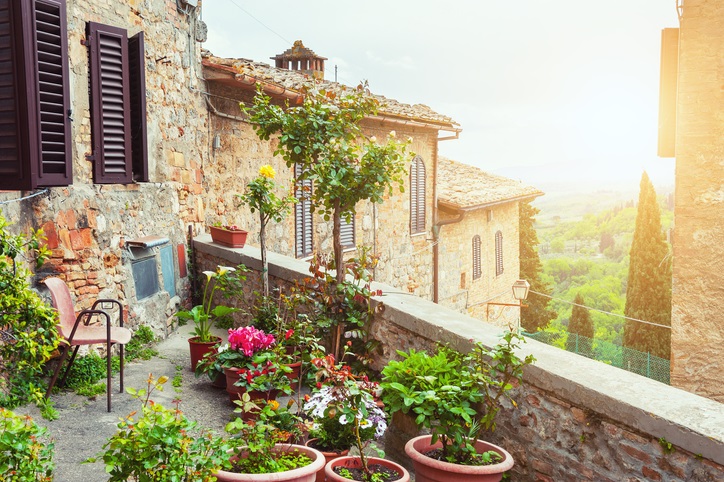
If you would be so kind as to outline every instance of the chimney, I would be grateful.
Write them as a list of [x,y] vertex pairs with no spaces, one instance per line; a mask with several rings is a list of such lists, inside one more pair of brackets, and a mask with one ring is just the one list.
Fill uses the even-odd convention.
[[275,60],[275,66],[278,68],[286,69],[303,73],[316,79],[324,80],[324,61],[328,59],[317,55],[312,50],[305,47],[301,40],[296,40],[291,48],[282,53],[270,58]]

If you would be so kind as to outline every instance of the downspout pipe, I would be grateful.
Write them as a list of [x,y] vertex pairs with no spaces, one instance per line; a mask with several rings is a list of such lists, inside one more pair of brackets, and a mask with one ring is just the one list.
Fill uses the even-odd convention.
[[461,222],[465,216],[466,211],[460,211],[457,217],[439,221],[432,227],[433,239],[433,301],[437,304],[439,300],[439,249],[440,231],[443,226]]

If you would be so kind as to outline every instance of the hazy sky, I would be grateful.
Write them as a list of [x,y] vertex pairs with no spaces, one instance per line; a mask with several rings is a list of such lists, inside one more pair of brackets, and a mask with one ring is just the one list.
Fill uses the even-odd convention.
[[246,58],[267,63],[298,39],[327,60],[326,78],[334,81],[334,65],[338,67],[338,81],[353,85],[366,78],[373,92],[408,103],[422,103],[458,121],[463,129],[459,139],[439,143],[442,155],[536,185],[559,179],[598,182],[621,180],[637,183],[644,168],[656,183],[673,183],[673,159],[656,158],[656,148],[661,28],[678,26],[674,0],[493,0],[461,1],[399,0],[352,2],[341,0],[252,2],[241,0],[205,0],[201,15],[208,27],[208,41],[203,45],[217,56]]

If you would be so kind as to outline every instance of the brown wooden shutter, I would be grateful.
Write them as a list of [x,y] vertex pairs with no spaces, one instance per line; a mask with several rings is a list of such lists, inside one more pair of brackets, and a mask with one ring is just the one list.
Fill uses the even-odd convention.
[[496,271],[496,275],[500,275],[504,273],[503,258],[503,236],[501,231],[497,231],[495,235],[495,253]]
[[26,190],[38,187],[69,185],[72,181],[72,162],[70,135],[67,40],[65,0],[0,0],[0,189]]
[[425,184],[426,180],[425,167],[424,163],[420,157],[417,157],[412,161],[410,173],[410,227],[412,235],[425,232],[426,205],[425,204]]
[[353,212],[349,222],[347,222],[343,217],[341,221],[340,231],[341,243],[342,247],[346,249],[354,248],[356,246],[355,233],[355,217]]
[[91,122],[93,149],[92,158],[94,162],[94,182],[99,184],[108,183],[118,183],[123,184],[132,182],[132,166],[130,120],[130,103],[128,61],[128,38],[125,30],[92,22],[88,22],[91,104]]
[[482,273],[481,264],[481,239],[479,235],[474,235],[472,242],[472,261],[473,280],[480,278]]
[[[310,256],[313,252],[313,221],[311,209],[311,191],[313,187],[311,180],[298,180],[296,184],[296,190],[295,195],[298,201],[295,205],[295,253],[297,258]],[[297,178],[302,174],[301,167],[295,163],[295,178]]]
[[144,35],[142,31],[128,40],[129,54],[130,108],[133,180],[140,182],[145,182],[149,181],[148,166],[147,137],[145,72]]

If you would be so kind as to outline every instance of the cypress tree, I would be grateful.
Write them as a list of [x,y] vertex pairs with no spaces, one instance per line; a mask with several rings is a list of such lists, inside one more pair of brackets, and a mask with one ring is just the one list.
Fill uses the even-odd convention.
[[581,294],[577,293],[575,298],[571,316],[568,326],[569,333],[566,344],[566,350],[576,352],[586,356],[590,357],[592,353],[592,342],[594,335],[594,326],[588,309],[577,305],[584,305],[584,300]]
[[[520,219],[519,236],[520,278],[525,279],[530,283],[532,291],[550,295],[552,291],[551,287],[541,279],[543,270],[537,248],[539,243],[536,231],[534,227],[535,215],[540,211],[528,202],[520,202]],[[549,298],[531,292],[526,302],[527,307],[521,310],[521,327],[528,332],[534,332],[545,329],[548,325],[557,315],[555,311],[548,308]]]
[[[672,279],[670,250],[662,231],[660,210],[652,183],[644,171],[641,179],[639,201],[634,234],[630,254],[630,262],[626,295],[625,316],[671,327],[671,301]],[[670,359],[671,330],[626,319],[624,327],[623,346],[662,358]],[[635,358],[625,349],[625,367],[642,374],[646,360],[642,357]]]

